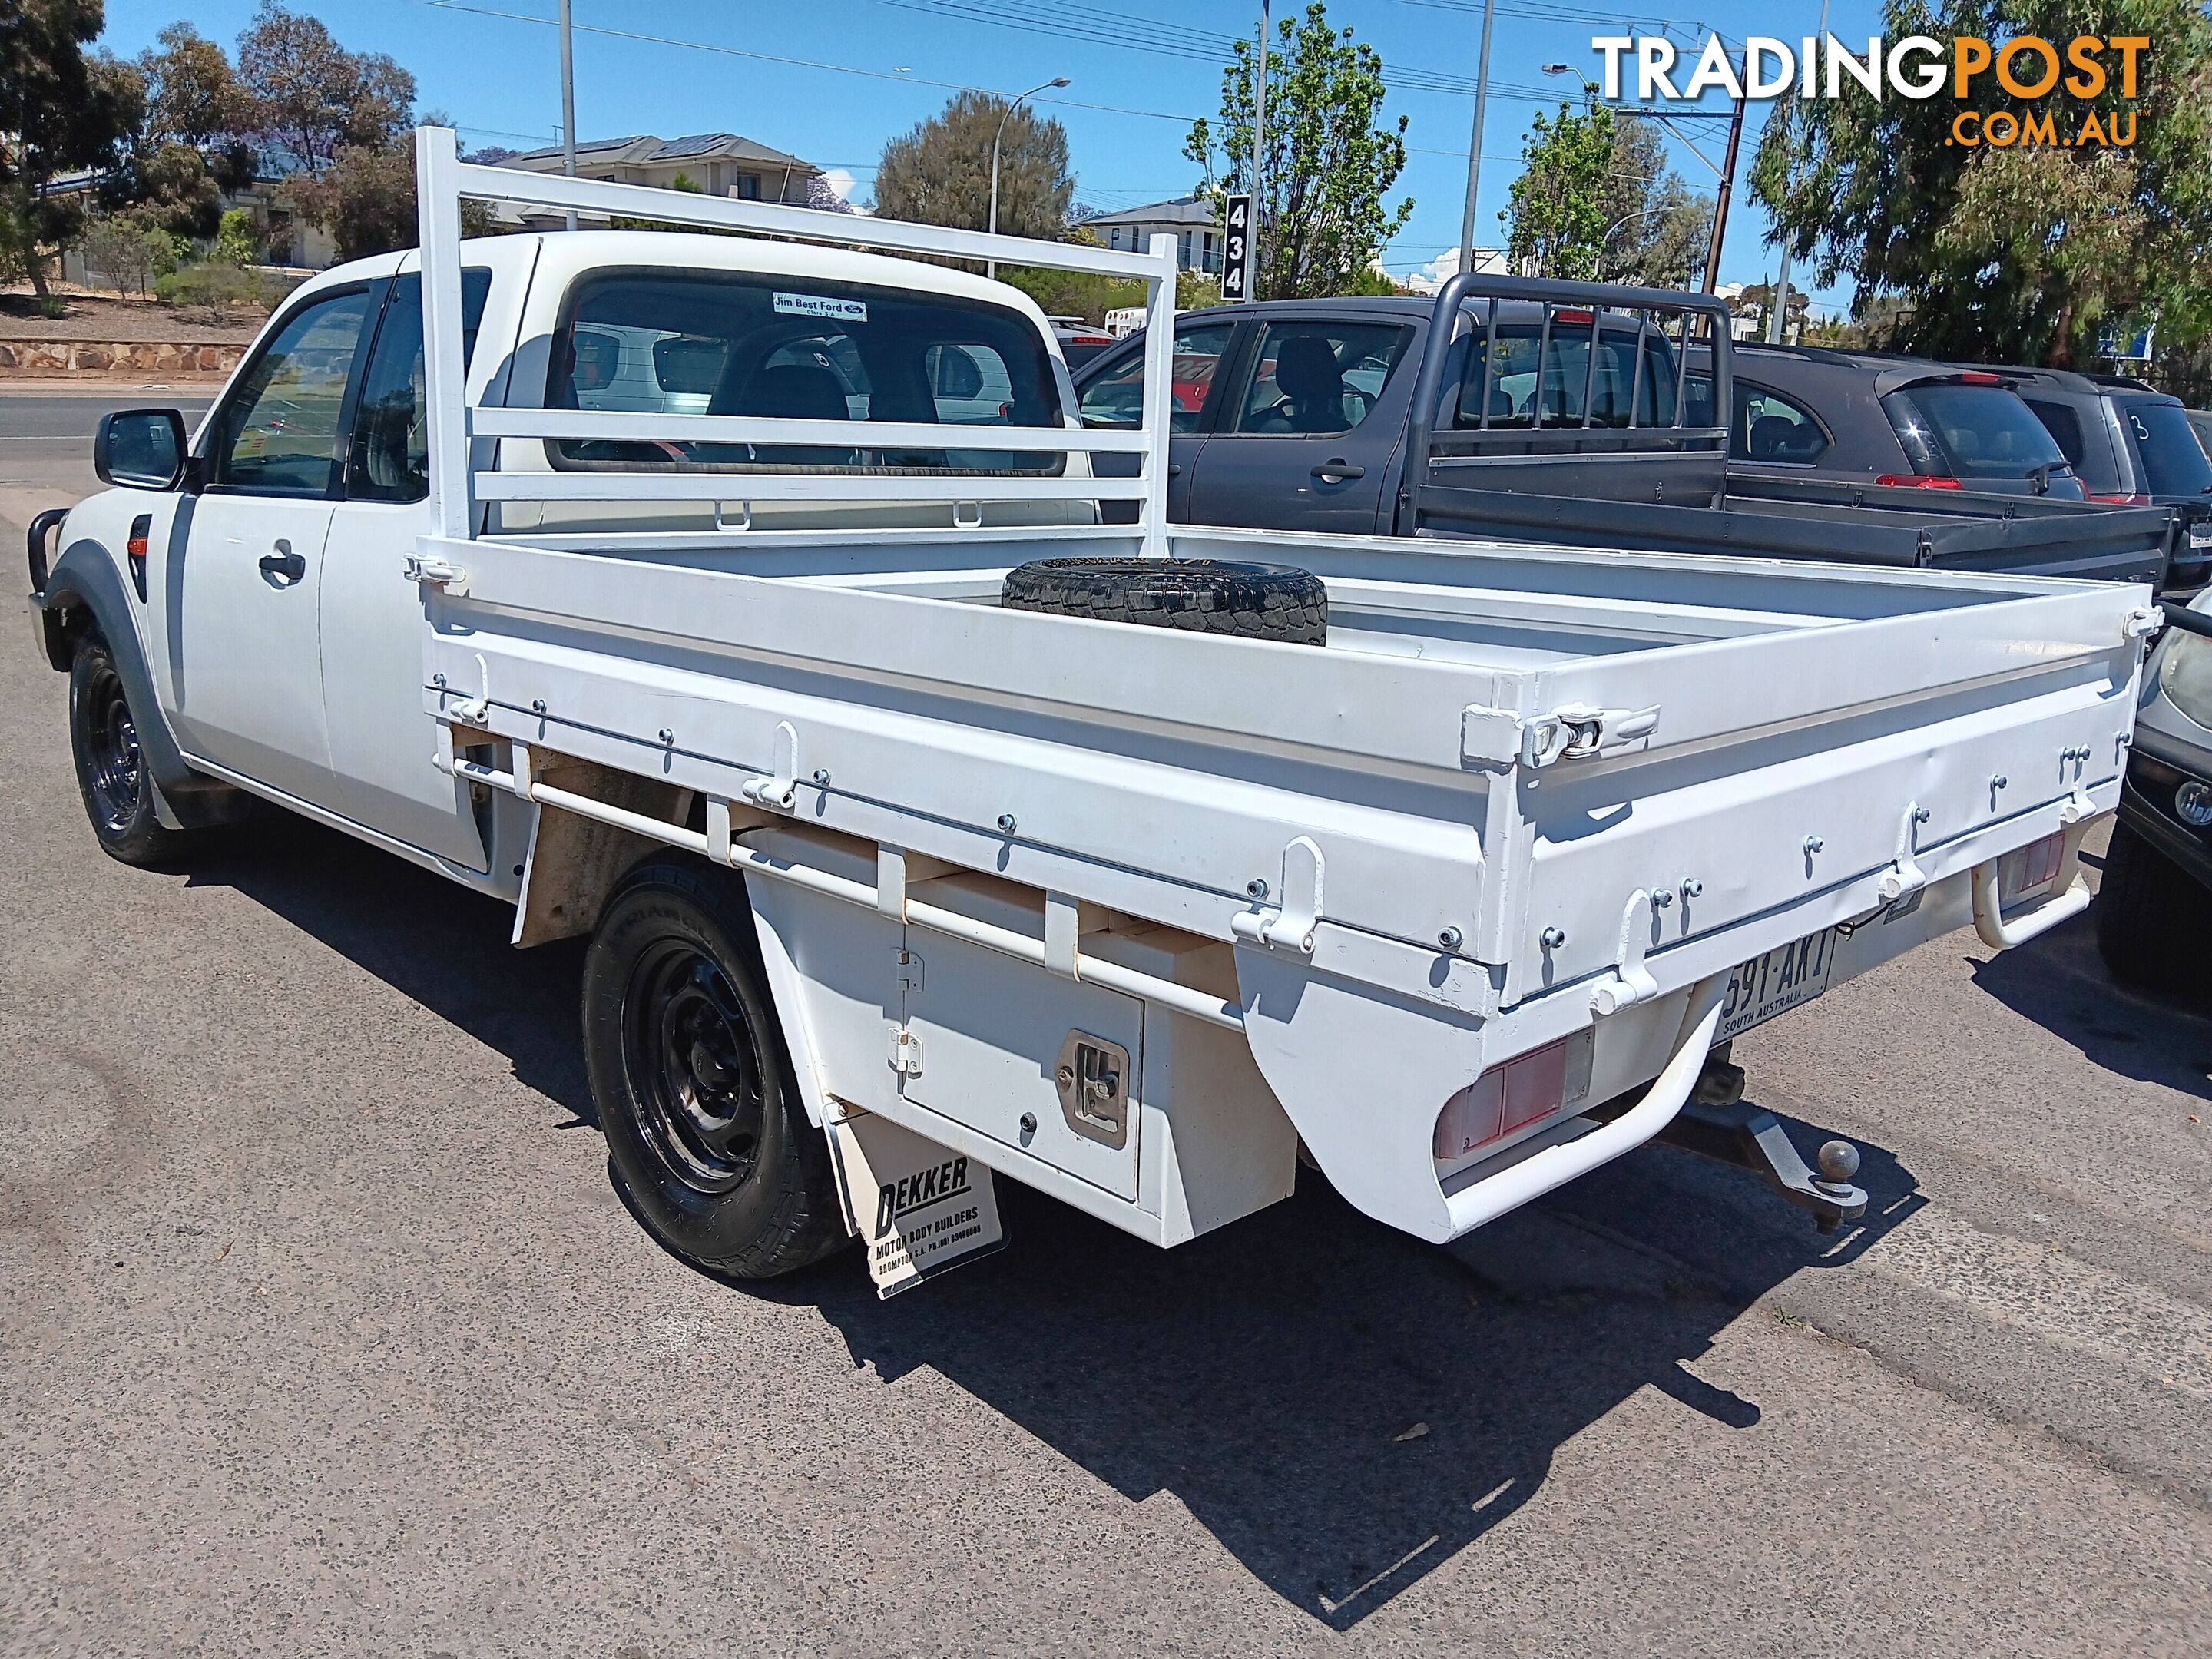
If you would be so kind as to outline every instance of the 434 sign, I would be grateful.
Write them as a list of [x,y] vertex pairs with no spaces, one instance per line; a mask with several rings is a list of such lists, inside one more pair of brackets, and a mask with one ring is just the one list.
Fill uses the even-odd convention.
[[1224,301],[1243,301],[1251,298],[1250,287],[1251,272],[1253,197],[1247,193],[1227,197],[1224,228],[1224,254],[1221,282]]

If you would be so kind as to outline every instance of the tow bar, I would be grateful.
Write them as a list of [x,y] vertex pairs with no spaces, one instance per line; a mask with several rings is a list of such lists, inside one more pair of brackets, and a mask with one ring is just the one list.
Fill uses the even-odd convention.
[[1832,1233],[1844,1222],[1863,1217],[1868,1204],[1867,1194],[1851,1182],[1862,1163],[1856,1147],[1842,1139],[1829,1139],[1818,1152],[1819,1175],[1806,1165],[1785,1127],[1772,1113],[1741,1102],[1745,1072],[1718,1052],[1709,1059],[1692,1098],[1655,1139],[1660,1142],[1755,1172],[1786,1200],[1812,1212],[1820,1233]]

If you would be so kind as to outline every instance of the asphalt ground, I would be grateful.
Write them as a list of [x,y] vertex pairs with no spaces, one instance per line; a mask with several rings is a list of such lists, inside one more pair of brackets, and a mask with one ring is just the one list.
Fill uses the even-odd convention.
[[[83,822],[66,749],[64,690],[20,624],[0,650],[0,1652],[20,1654],[1243,1653],[2203,1655],[2212,1632],[2212,1019],[2115,989],[2081,921],[1995,961],[1968,932],[1936,941],[1738,1042],[1753,1098],[1788,1117],[1806,1152],[1837,1133],[1864,1148],[1867,1222],[1829,1240],[1746,1173],[1650,1147],[1445,1253],[1366,1222],[1309,1176],[1295,1200],[1165,1254],[1003,1182],[1009,1249],[886,1304],[850,1255],[767,1287],[717,1283],[659,1252],[611,1190],[576,1044],[578,947],[509,951],[507,911],[330,832],[281,819],[240,834],[174,874],[134,871],[102,858]],[[96,397],[0,395],[0,532],[14,550],[31,509],[82,490]]]

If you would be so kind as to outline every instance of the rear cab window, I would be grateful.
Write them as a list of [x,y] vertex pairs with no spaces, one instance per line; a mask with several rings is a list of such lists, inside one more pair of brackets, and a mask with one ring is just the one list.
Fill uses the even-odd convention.
[[1481,427],[1485,366],[1488,364],[1488,426],[1492,428],[1583,425],[1585,392],[1589,395],[1589,425],[1599,427],[1674,425],[1676,361],[1669,345],[1656,333],[1644,333],[1643,374],[1637,376],[1637,333],[1630,328],[1602,328],[1599,334],[1595,374],[1591,376],[1591,325],[1562,319],[1555,320],[1547,342],[1539,324],[1500,325],[1496,331],[1496,356],[1491,357],[1489,331],[1478,324],[1453,421],[1457,428]]
[[931,449],[871,444],[866,424],[886,422],[992,427],[1058,427],[1063,416],[1049,353],[1035,324],[1019,311],[966,297],[775,274],[659,269],[590,272],[567,296],[550,361],[546,406],[592,411],[720,415],[853,423],[850,442],[795,445],[583,440],[547,442],[555,468],[738,471],[794,468],[884,473],[1060,471],[1064,456],[977,448]]

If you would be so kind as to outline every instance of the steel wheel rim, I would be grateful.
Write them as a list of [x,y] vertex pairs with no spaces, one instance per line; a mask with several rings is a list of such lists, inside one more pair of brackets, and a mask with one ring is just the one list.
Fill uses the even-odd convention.
[[727,1194],[749,1179],[757,1164],[766,1105],[757,1036],[730,978],[712,957],[688,940],[665,939],[649,948],[634,965],[623,1005],[623,1052],[637,1122],[647,1148],[669,1176],[692,1190],[709,1196]]
[[102,667],[88,693],[86,745],[91,786],[104,828],[118,833],[128,828],[139,805],[143,761],[135,724],[121,681],[111,665]]

